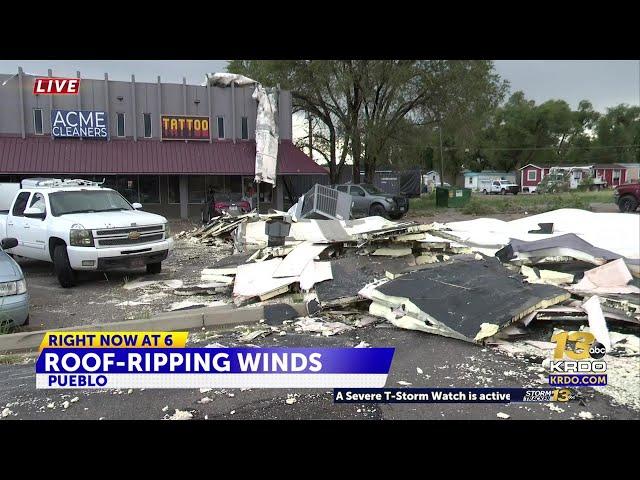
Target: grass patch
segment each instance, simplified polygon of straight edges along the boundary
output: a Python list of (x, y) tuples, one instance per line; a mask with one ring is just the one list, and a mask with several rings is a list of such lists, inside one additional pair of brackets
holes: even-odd
[(460, 209), (461, 213), (471, 215), (487, 215), (491, 214), (496, 213), (497, 210), (494, 205), (479, 198), (472, 198), (469, 202)]
[(430, 194), (416, 198), (411, 198), (409, 212), (417, 212), (424, 215), (433, 215), (436, 211), (436, 201), (435, 192), (430, 193)]
[(0, 365), (5, 365), (22, 364), (29, 363), (33, 361), (33, 357), (26, 354), (5, 354), (0, 356)]

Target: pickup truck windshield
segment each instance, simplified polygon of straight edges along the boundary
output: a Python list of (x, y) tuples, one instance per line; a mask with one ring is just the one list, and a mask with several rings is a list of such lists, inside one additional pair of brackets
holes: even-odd
[(373, 185), (367, 184), (360, 184), (361, 187), (368, 193), (372, 195), (375, 195), (384, 194), (386, 193)]
[(87, 213), (126, 210), (132, 210), (131, 205), (118, 193), (114, 191), (86, 190), (81, 191), (67, 191), (50, 193), (49, 198), (53, 216), (76, 213)]

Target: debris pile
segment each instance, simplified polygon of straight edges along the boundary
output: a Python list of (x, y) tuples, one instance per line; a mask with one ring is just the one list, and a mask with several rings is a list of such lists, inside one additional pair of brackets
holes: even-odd
[[(381, 217), (369, 217), (353, 220), (300, 218), (285, 212), (219, 216), (187, 236), (204, 243), (217, 238), (233, 241), (235, 253), (202, 270), (199, 284), (176, 288), (174, 292), (186, 295), (220, 293), (229, 294), (236, 305), (264, 302), (288, 302), (283, 296), (294, 294), (307, 303), (310, 318), (299, 325), (299, 329), (313, 329), (313, 315), (320, 310), (324, 313), (347, 307), (386, 319), (394, 325), (474, 342), (507, 338), (510, 332), (528, 327), (532, 321), (587, 322), (594, 331), (606, 332), (607, 326), (601, 319), (637, 326), (640, 322), (639, 287), (630, 283), (640, 264), (637, 232), (640, 227), (639, 216), (563, 209), (509, 222), (483, 218), (464, 222), (421, 224), (410, 221), (393, 222)], [(600, 228), (604, 225), (615, 225), (622, 235)], [(286, 231), (286, 237), (273, 238), (273, 231)], [(286, 229), (269, 227), (274, 221), (286, 225)]]
[[(410, 221), (390, 221), (379, 216), (352, 220), (302, 218), (283, 212), (218, 217), (186, 237), (207, 243), (215, 239), (233, 243), (234, 254), (221, 259), (201, 271), (200, 284), (176, 287), (174, 292), (186, 295), (221, 293), (238, 305), (262, 303), (287, 314), (275, 323), (268, 319), (256, 330), (243, 333), (242, 343), (274, 333), (287, 334), (273, 325), (291, 324), (292, 330), (324, 336), (337, 335), (384, 319), (394, 326), (491, 346), (508, 354), (550, 358), (556, 345), (550, 341), (553, 329), (590, 331), (618, 362), (640, 355), (637, 329), (640, 324), (640, 216), (564, 209), (508, 222), (486, 218), (463, 222), (420, 224)], [(629, 373), (612, 380), (611, 395), (623, 398), (631, 376), (640, 372), (626, 364), (618, 370)], [(308, 315), (302, 317), (290, 305), (303, 301)], [(285, 229), (268, 227), (275, 222), (287, 224)], [(175, 308), (188, 308), (193, 305), (180, 302)]]

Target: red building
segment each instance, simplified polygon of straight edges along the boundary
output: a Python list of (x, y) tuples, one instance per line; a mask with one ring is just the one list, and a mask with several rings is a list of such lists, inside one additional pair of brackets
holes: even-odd
[(542, 167), (532, 164), (528, 164), (520, 168), (521, 175), (520, 184), (522, 192), (529, 193), (535, 192), (537, 186), (543, 178), (545, 176), (549, 173), (549, 167)]
[(621, 184), (626, 183), (626, 176), (627, 170), (625, 166), (618, 164), (599, 164), (592, 167), (595, 177), (601, 177), (606, 183), (608, 187), (614, 187)]

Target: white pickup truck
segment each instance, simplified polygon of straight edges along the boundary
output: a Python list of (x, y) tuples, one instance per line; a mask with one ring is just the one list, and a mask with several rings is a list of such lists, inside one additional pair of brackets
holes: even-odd
[(506, 195), (507, 193), (511, 193), (517, 195), (520, 187), (516, 184), (507, 180), (494, 180), (482, 185), (482, 193), (487, 194), (499, 194)]
[(75, 271), (84, 270), (105, 271), (144, 267), (150, 275), (160, 273), (162, 261), (166, 259), (173, 246), (167, 220), (163, 216), (141, 211), (142, 206), (137, 203), (131, 204), (117, 192), (93, 182), (81, 180), (31, 179), (22, 181), (22, 188), (18, 190), (8, 210), (1, 211), (6, 206), (0, 206), (0, 238), (11, 237), (18, 239), (18, 245), (6, 251), (17, 256), (52, 262), (60, 285), (65, 288), (72, 287), (76, 282)]

